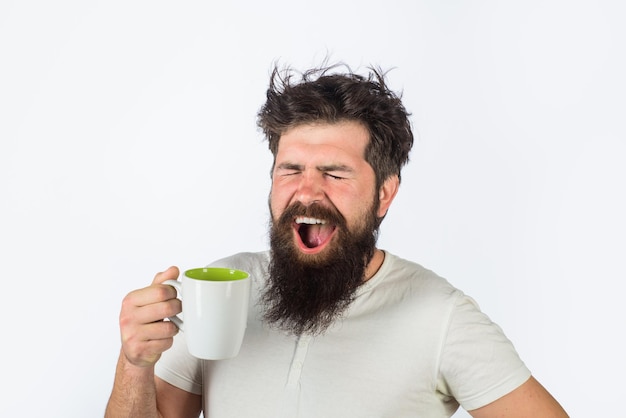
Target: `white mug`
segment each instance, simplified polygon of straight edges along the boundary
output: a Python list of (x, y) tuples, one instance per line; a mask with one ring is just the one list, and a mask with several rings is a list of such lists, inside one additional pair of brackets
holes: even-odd
[(175, 316), (169, 318), (185, 335), (189, 352), (196, 357), (203, 359), (217, 360), (235, 357), (239, 352), (246, 328), (250, 289), (250, 278), (248, 273), (240, 270), (216, 267), (188, 269), (181, 277), (181, 281), (173, 280), (167, 280), (162, 284), (171, 285), (176, 289), (182, 302), (183, 312), (183, 318)]

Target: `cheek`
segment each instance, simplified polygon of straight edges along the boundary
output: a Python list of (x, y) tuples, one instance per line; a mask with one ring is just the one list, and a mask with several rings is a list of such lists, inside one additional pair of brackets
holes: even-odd
[(285, 209), (288, 203), (285, 198), (284, 194), (285, 193), (281, 194), (280, 189), (273, 188), (270, 190), (269, 201), (270, 214), (274, 220), (277, 220), (281, 215)]
[(297, 189), (297, 182), (280, 179), (273, 180), (270, 192), (270, 204), (274, 210), (281, 210), (287, 207), (293, 198), (296, 193)]
[(378, 193), (374, 190), (373, 192), (371, 189), (364, 192), (359, 209), (359, 222), (362, 224), (368, 222), (371, 217), (379, 217), (378, 214), (380, 207), (380, 203)]
[(347, 223), (350, 228), (360, 228), (371, 215), (372, 208), (374, 203), (374, 198), (370, 190), (369, 190), (358, 193), (350, 194), (349, 195), (345, 194), (333, 200), (334, 205), (346, 220)]

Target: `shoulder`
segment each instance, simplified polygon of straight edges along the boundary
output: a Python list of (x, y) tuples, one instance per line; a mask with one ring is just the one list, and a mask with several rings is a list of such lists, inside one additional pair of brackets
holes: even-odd
[(264, 251), (260, 252), (242, 252), (218, 259), (210, 263), (209, 266), (216, 267), (227, 267), (241, 269), (245, 267), (252, 268), (257, 268), (266, 266), (269, 261), (269, 251)]
[(269, 259), (269, 251), (263, 251), (261, 252), (241, 252), (216, 260), (210, 263), (209, 266), (216, 267), (222, 267), (236, 269), (245, 271), (249, 273), (254, 282), (264, 281), (267, 274)]
[(417, 318), (428, 318), (431, 322), (435, 317), (443, 326), (447, 322), (459, 300), (464, 296), (462, 292), (450, 284), (447, 280), (430, 270), (415, 262), (409, 261), (385, 251), (385, 260), (376, 274), (359, 289), (355, 306), (356, 310), (365, 312), (387, 310), (402, 312), (402, 316), (413, 321)]
[(405, 294), (410, 294), (416, 297), (434, 298), (439, 300), (444, 299), (455, 300), (462, 295), (461, 291), (452, 285), (449, 281), (430, 270), (417, 263), (386, 252), (385, 255), (385, 260), (377, 273), (373, 278), (372, 287), (380, 288), (382, 290), (388, 290), (393, 289), (394, 293), (397, 292)]

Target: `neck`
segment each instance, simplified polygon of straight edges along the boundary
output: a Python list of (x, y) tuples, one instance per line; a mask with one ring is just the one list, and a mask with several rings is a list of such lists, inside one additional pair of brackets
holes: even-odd
[(383, 262), (385, 257), (385, 253), (379, 249), (375, 249), (374, 254), (372, 258), (368, 264), (365, 271), (364, 277), (364, 281), (367, 281), (373, 277), (377, 272), (380, 268)]

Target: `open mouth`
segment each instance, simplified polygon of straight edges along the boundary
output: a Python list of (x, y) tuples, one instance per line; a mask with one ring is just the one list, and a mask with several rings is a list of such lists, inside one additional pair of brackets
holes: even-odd
[(331, 240), (336, 230), (336, 226), (327, 222), (326, 220), (315, 218), (300, 216), (295, 219), (294, 227), (299, 246), (301, 250), (307, 253), (315, 253), (321, 251)]

